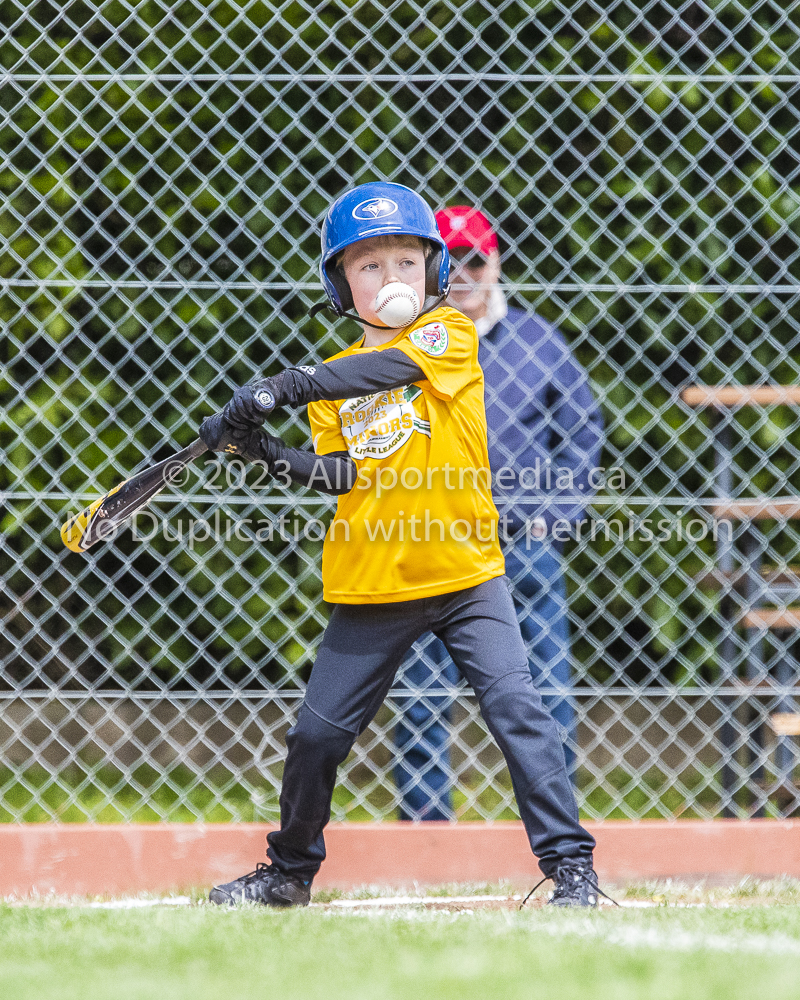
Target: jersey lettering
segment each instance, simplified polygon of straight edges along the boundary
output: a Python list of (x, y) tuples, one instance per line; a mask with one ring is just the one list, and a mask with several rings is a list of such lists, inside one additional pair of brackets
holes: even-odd
[(417, 385), (405, 387), (347, 400), (339, 408), (341, 428), (350, 456), (355, 460), (385, 458), (394, 453), (407, 443), (416, 431), (430, 437), (430, 423), (420, 418), (415, 411), (413, 400), (422, 393)]

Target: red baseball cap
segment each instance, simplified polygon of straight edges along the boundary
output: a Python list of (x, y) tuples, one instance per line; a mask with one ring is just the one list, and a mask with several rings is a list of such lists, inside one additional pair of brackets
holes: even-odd
[(485, 256), (498, 249), (498, 240), (490, 222), (482, 212), (473, 206), (450, 206), (436, 213), (436, 222), (440, 232), (449, 250), (463, 247), (474, 248)]

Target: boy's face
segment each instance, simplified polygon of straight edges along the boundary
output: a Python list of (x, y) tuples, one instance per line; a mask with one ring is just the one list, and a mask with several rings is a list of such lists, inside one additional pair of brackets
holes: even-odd
[(344, 252), (341, 263), (352, 293), (355, 309), (361, 318), (377, 325), (385, 326), (377, 316), (373, 307), (376, 295), (388, 283), (398, 281), (411, 286), (416, 292), (422, 305), (425, 299), (425, 258), (422, 241), (414, 237), (392, 236), (379, 236), (360, 241), (348, 247)]

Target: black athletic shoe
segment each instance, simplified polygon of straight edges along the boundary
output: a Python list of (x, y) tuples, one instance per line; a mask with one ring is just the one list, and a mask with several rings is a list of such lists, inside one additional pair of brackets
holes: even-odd
[(552, 877), (555, 883), (555, 889), (548, 903), (555, 906), (568, 907), (598, 907), (600, 895), (618, 904), (599, 888), (597, 875), (593, 869), (590, 861), (581, 859), (563, 859)]
[(214, 887), (209, 894), (210, 902), (219, 905), (232, 905), (249, 902), (280, 908), (309, 905), (310, 899), (310, 883), (306, 884), (300, 879), (290, 875), (285, 875), (273, 866), (265, 863), (258, 863), (255, 870), (231, 882)]
[(561, 860), (554, 874), (543, 879), (534, 887), (522, 903), (520, 909), (522, 908), (533, 893), (549, 877), (556, 883), (554, 891), (547, 904), (562, 907), (580, 907), (597, 908), (600, 894), (618, 906), (619, 905), (599, 888), (597, 876), (592, 867), (590, 859), (570, 858)]

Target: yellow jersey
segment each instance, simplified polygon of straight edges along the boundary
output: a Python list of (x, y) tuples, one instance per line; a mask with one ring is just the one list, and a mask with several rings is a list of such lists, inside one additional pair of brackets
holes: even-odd
[(385, 345), (370, 348), (354, 345), (334, 357), (398, 348), (420, 367), (427, 378), (409, 386), (353, 399), (310, 403), (308, 409), (315, 452), (320, 455), (347, 450), (359, 470), (355, 488), (338, 499), (337, 511), (325, 537), (322, 565), (325, 600), (335, 603), (386, 603), (450, 593), (480, 584), (506, 572), (497, 533), (498, 515), (492, 499), (485, 414), (483, 373), (478, 363), (478, 339), (473, 323), (457, 311), (445, 305), (419, 318)]

